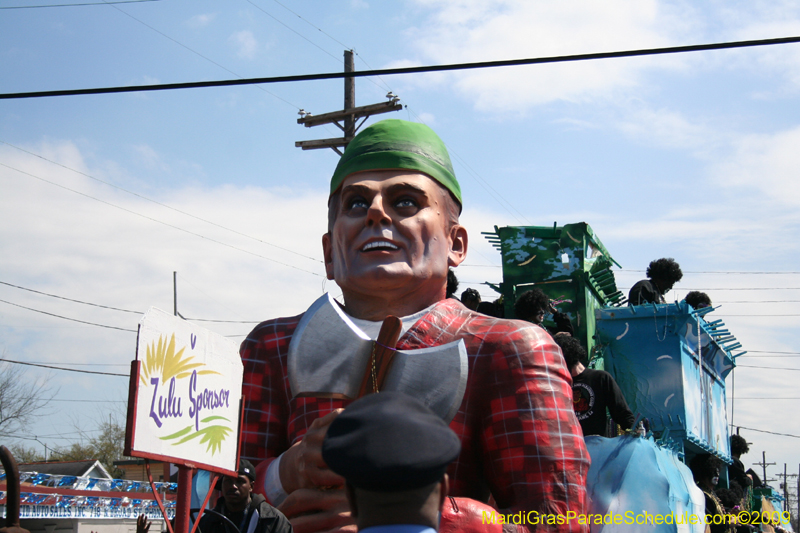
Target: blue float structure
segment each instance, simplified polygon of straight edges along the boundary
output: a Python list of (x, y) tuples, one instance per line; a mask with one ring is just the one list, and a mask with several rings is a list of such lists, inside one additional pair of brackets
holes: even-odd
[(733, 353), (742, 347), (719, 319), (709, 322), (704, 317), (714, 310), (710, 307), (696, 310), (683, 301), (669, 304), (646, 304), (637, 306), (600, 309), (596, 311), (595, 357), (597, 364), (614, 376), (632, 410), (648, 420), (651, 431), (680, 454), (690, 457), (699, 453), (710, 453), (731, 464), (726, 402), (725, 379), (735, 366), (735, 359), (746, 352)]
[[(735, 367), (735, 360), (746, 352), (721, 320), (709, 319), (715, 308), (694, 309), (685, 302), (630, 306), (618, 288), (611, 268), (617, 264), (587, 223), (562, 225), (497, 227), (483, 235), (500, 251), (504, 282), (489, 285), (501, 294), (506, 318), (514, 318), (514, 300), (535, 286), (543, 290), (551, 299), (563, 302), (557, 307), (572, 319), (576, 337), (586, 346), (590, 356), (589, 366), (612, 373), (637, 419), (647, 419), (650, 431), (647, 440), (630, 435), (618, 438), (590, 437), (585, 440), (593, 462), (586, 482), (592, 501), (591, 512), (611, 516), (631, 509), (635, 520), (640, 514), (671, 517), (672, 523), (637, 523), (633, 526), (659, 532), (689, 531), (702, 533), (704, 525), (686, 521), (690, 515), (701, 515), (705, 500), (686, 465), (695, 454), (710, 453), (731, 465), (725, 379)], [(770, 488), (756, 490), (753, 510), (771, 507), (780, 512), (784, 499)], [(631, 531), (631, 523), (613, 524), (602, 523), (591, 528), (595, 532)], [(727, 485), (726, 470), (720, 483)]]

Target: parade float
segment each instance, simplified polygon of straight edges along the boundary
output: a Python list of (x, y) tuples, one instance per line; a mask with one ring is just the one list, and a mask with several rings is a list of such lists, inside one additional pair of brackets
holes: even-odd
[[(614, 438), (591, 436), (585, 439), (592, 461), (587, 481), (592, 513), (613, 519), (592, 526), (592, 532), (630, 531), (631, 524), (652, 531), (705, 531), (703, 523), (693, 523), (692, 516), (703, 517), (705, 504), (702, 492), (695, 484), (687, 464), (697, 454), (710, 453), (727, 465), (732, 463), (727, 415), (726, 379), (744, 350), (720, 319), (712, 320), (713, 306), (695, 310), (685, 302), (628, 306), (625, 295), (618, 289), (612, 267), (619, 266), (587, 223), (577, 223), (560, 226), (495, 227), (495, 231), (482, 233), (501, 254), (503, 282), (489, 285), (500, 294), (505, 318), (514, 318), (514, 304), (518, 296), (534, 287), (541, 289), (573, 323), (575, 335), (587, 349), (589, 367), (604, 370), (613, 375), (638, 421), (645, 421), (649, 429), (646, 439), (630, 433)], [(769, 487), (756, 489), (746, 523), (757, 524), (762, 531), (771, 531), (776, 517), (784, 529), (792, 530), (786, 520), (782, 520), (783, 497)], [(723, 469), (720, 485), (728, 487), (727, 468)], [(620, 523), (614, 523), (613, 517), (621, 517)]]

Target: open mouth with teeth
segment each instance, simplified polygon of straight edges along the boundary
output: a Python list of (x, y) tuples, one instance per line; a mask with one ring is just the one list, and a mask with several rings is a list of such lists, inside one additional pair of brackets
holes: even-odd
[(370, 251), (394, 251), (399, 249), (398, 247), (387, 241), (374, 241), (364, 245), (361, 250), (361, 251), (365, 252)]

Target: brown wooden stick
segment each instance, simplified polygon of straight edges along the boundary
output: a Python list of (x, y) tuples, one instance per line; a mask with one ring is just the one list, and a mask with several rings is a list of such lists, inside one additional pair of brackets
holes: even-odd
[[(399, 318), (390, 315), (384, 320), (378, 337), (374, 344), (373, 353), (369, 360), (365, 370), (358, 396), (359, 398), (367, 394), (378, 392), (382, 387), (396, 352), (395, 347), (402, 331), (402, 322)], [(373, 363), (375, 372), (375, 383), (373, 383)]]

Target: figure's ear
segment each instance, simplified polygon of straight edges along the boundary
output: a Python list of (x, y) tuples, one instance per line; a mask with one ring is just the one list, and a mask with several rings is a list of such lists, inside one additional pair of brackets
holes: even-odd
[(324, 261), (327, 278), (329, 280), (334, 280), (333, 246), (332, 245), (330, 233), (327, 233), (322, 236), (322, 242), (324, 257)]
[(450, 249), (448, 255), (448, 267), (456, 267), (464, 261), (467, 255), (468, 243), (468, 236), (466, 228), (458, 224), (456, 224), (451, 227), (449, 231)]

